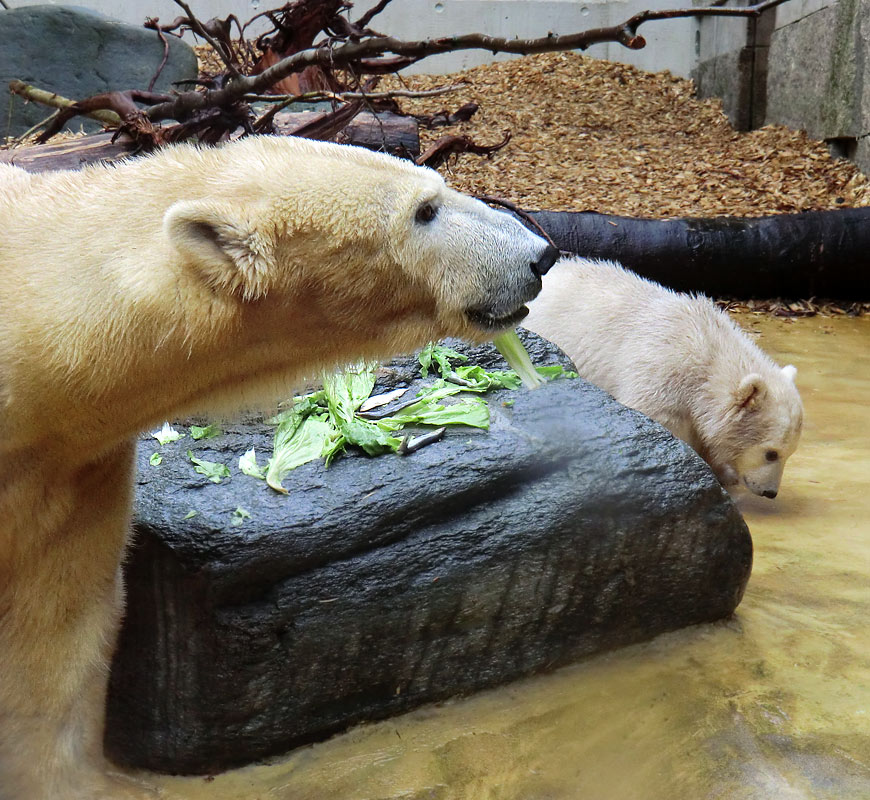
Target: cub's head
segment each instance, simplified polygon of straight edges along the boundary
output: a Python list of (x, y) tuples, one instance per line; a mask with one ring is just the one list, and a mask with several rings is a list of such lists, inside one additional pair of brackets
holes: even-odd
[(189, 256), (213, 290), (230, 293), (245, 301), (286, 299), (308, 314), (315, 326), (319, 315), (326, 331), (351, 326), (361, 340), (385, 336), (407, 348), (448, 335), (483, 340), (517, 324), (527, 313), (524, 305), (540, 292), (542, 276), (559, 256), (557, 251), (514, 219), (448, 188), (436, 172), (393, 157), (357, 148), (283, 137), (253, 137), (202, 155), (212, 175), (208, 197), (179, 202), (167, 211), (163, 226), (176, 249)]
[(790, 365), (779, 369), (765, 371), (765, 375), (754, 373), (744, 376), (733, 390), (727, 423), (719, 435), (721, 441), (712, 461), (722, 465), (716, 470), (726, 485), (740, 485), (761, 496), (776, 498), (786, 461), (797, 447), (802, 427), (802, 404), (794, 382), (796, 368)]

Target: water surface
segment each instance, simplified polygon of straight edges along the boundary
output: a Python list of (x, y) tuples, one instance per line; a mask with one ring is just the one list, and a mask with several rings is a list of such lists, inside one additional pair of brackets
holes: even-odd
[(787, 322), (766, 317), (743, 316), (739, 319), (781, 363), (795, 363), (806, 409), (802, 443), (787, 465), (780, 495), (774, 502), (749, 495), (738, 500), (756, 543), (754, 570), (743, 602), (732, 620), (688, 629), (499, 689), (359, 728), (266, 765), (233, 771), (210, 779), (150, 777), (170, 797), (186, 800), (696, 800), (868, 800), (870, 794), (870, 413), (870, 319), (813, 318)]

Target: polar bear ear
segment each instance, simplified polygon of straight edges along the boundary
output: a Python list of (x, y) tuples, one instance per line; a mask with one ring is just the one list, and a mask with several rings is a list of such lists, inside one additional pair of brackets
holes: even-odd
[(229, 205), (211, 201), (183, 201), (174, 204), (165, 213), (163, 222), (164, 230), (173, 246), (193, 264), (205, 282), (215, 290), (238, 294), (247, 300), (262, 296), (267, 292), (271, 248), (251, 220)]
[(761, 375), (752, 373), (745, 376), (740, 383), (735, 394), (735, 401), (737, 406), (742, 409), (748, 410), (755, 409), (763, 399), (767, 391), (767, 387)]
[(794, 383), (797, 370), (795, 366), (791, 365), (787, 365), (781, 370), (784, 377), (793, 383)]

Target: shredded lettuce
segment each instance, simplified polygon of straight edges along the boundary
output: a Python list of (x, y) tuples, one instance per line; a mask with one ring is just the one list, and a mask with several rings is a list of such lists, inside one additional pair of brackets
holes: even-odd
[(205, 427), (193, 425), (189, 428), (191, 437), (195, 440), (208, 439), (221, 435), (222, 432), (218, 426), (214, 424), (209, 424)]
[(453, 369), (450, 359), (466, 362), (468, 361), (468, 357), (452, 349), (446, 347), (435, 342), (431, 342), (422, 349), (418, 357), (419, 362), (421, 366), (421, 377), (426, 378), (429, 370), (435, 363), (442, 378), (446, 377)]
[(185, 516), (182, 519), (187, 520), (197, 516), (198, 512), (195, 510), (189, 510)]
[(211, 462), (200, 459), (194, 456), (191, 450), (187, 450), (187, 455), (189, 459), (194, 465), (195, 472), (206, 476), (208, 480), (214, 483), (220, 483), (223, 478), (230, 477), (230, 472), (227, 466), (218, 462)]
[(526, 387), (530, 389), (538, 388), (544, 382), (538, 374), (529, 356), (516, 331), (512, 330), (501, 334), (493, 340), (493, 343), (508, 363), (519, 376)]
[(161, 454), (156, 452), (150, 456), (149, 461), (150, 466), (159, 466), (162, 462), (163, 458)]
[(456, 425), (464, 425), (488, 430), (490, 421), (488, 404), (480, 398), (472, 398), (468, 400), (447, 405), (441, 405), (436, 402), (428, 402), (424, 401), (387, 418), (377, 421), (379, 425), (392, 430), (398, 429), (406, 425), (429, 425), (433, 426)]
[(164, 422), (161, 430), (151, 433), (151, 436), (157, 440), (161, 446), (176, 441), (186, 435), (175, 430), (174, 430), (168, 422)]
[(337, 434), (335, 427), (324, 417), (310, 414), (305, 416), (288, 417), (279, 424), (275, 432), (272, 456), (267, 463), (265, 479), (269, 487), (286, 495), (287, 491), (281, 484), (288, 473), (299, 466), (324, 455), (329, 449)]
[[(377, 407), (398, 397), (404, 390), (381, 396), (376, 403), (367, 403), (375, 382), (374, 365), (359, 364), (341, 372), (323, 375), (323, 389), (295, 398), (291, 406), (268, 421), (276, 426), (272, 455), (265, 468), (265, 479), (273, 490), (287, 494), (282, 482), (290, 471), (311, 460), (323, 458), (327, 467), (349, 446), (356, 446), (371, 456), (399, 450), (402, 440), (396, 434), (408, 425), (438, 427), (450, 425), (463, 425), (488, 430), (490, 422), (489, 407), (484, 399), (473, 396), (497, 389), (519, 389), (523, 382), (516, 371), (488, 371), (478, 365), (453, 365), (452, 361), (468, 361), (462, 354), (436, 344), (429, 344), (420, 355), (421, 373), (425, 376), (433, 365), (442, 376), (419, 392), (415, 401), (375, 421), (360, 416), (361, 409)], [(574, 376), (560, 366), (539, 368), (536, 373), (518, 337), (513, 334), (530, 371), (550, 379), (561, 376)], [(239, 468), (248, 475), (263, 478), (263, 470), (257, 465), (255, 452), (251, 450), (239, 459)], [(465, 397), (446, 402), (441, 401), (461, 394)]]
[(265, 480), (265, 474), (257, 463), (255, 449), (251, 448), (239, 458), (239, 468), (242, 473), (261, 480)]
[(251, 518), (251, 514), (245, 509), (239, 506), (233, 511), (230, 523), (232, 527), (237, 527), (243, 524), (245, 520)]

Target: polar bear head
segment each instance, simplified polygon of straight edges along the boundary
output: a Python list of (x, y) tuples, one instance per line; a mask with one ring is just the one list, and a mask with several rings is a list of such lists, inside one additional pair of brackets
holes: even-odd
[(743, 486), (758, 495), (774, 499), (777, 495), (786, 460), (794, 453), (800, 437), (803, 417), (801, 400), (795, 385), (796, 367), (787, 366), (744, 375), (734, 389), (723, 425), (709, 443), (709, 460), (725, 486)]
[(320, 310), (324, 324), (381, 328), (409, 323), (419, 329), (404, 341), (404, 346), (447, 335), (483, 340), (515, 324), (527, 314), (524, 304), (540, 292), (541, 278), (558, 257), (558, 251), (513, 218), (448, 188), (438, 173), (396, 158), (358, 148), (283, 137), (252, 137), (224, 148), (233, 150), (232, 169), (223, 169), (220, 161), (209, 167), (215, 194), (175, 203), (165, 214), (164, 229), (175, 248), (188, 256), (210, 288), (250, 301), (268, 297), (297, 298), (310, 310)]

